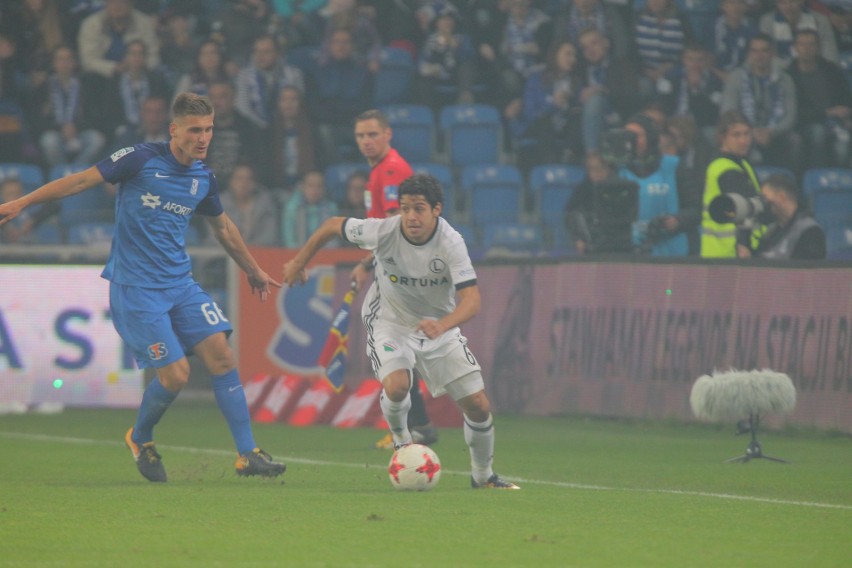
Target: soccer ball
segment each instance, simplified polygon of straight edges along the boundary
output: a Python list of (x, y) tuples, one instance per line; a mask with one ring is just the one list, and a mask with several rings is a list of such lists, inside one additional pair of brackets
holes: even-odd
[(393, 454), (388, 467), (388, 472), (391, 483), (397, 490), (408, 491), (428, 491), (437, 485), (441, 475), (441, 465), (437, 454), (427, 446), (416, 444), (411, 444), (400, 449)]

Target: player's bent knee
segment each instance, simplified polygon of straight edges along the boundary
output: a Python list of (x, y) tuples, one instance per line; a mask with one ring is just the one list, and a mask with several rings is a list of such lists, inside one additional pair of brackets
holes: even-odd
[(472, 394), (457, 401), (463, 412), (469, 419), (475, 422), (483, 422), (488, 419), (491, 412), (490, 402), (487, 397), (484, 391), (480, 391)]
[(157, 375), (160, 382), (163, 387), (172, 392), (178, 392), (184, 388), (188, 382), (190, 373), (190, 367), (186, 357), (182, 359), (158, 369), (157, 370)]
[(220, 375), (228, 372), (236, 367), (236, 362), (231, 348), (224, 333), (217, 333), (205, 339), (193, 348), (194, 351), (203, 362), (209, 373), (213, 375)]
[(404, 400), (410, 389), (411, 381), (408, 370), (398, 370), (391, 373), (382, 379), (382, 382), (385, 394), (391, 401), (398, 402)]

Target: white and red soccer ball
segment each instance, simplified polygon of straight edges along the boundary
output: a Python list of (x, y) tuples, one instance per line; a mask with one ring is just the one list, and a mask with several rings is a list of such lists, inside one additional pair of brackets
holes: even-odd
[(410, 444), (394, 452), (388, 467), (388, 472), (391, 483), (397, 490), (408, 491), (428, 491), (437, 485), (441, 475), (441, 465), (437, 454), (427, 446), (416, 444)]

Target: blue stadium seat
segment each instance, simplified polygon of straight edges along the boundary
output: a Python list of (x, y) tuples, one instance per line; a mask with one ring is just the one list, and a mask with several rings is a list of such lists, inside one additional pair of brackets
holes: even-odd
[[(113, 218), (114, 200), (107, 192), (105, 186), (101, 184), (77, 194), (64, 198), (59, 202), (61, 223), (68, 229), (74, 224), (85, 223), (111, 222)], [(80, 171), (87, 169), (89, 165), (79, 164), (63, 164), (52, 167), (49, 173), (49, 180), (55, 180)]]
[(59, 225), (53, 218), (40, 224), (33, 230), (33, 234), (35, 242), (40, 245), (62, 244), (62, 237)]
[(331, 165), (327, 167), (324, 173), (327, 197), (338, 202), (342, 201), (345, 197), (347, 180), (352, 173), (356, 171), (361, 171), (368, 175), (370, 171), (370, 166), (365, 162), (351, 162)]
[(813, 168), (805, 171), (802, 182), (802, 188), (805, 196), (810, 203), (814, 204), (814, 194), (818, 191), (822, 191), (827, 189), (842, 190), (852, 192), (852, 169), (842, 168)]
[(471, 220), (475, 225), (480, 226), (490, 223), (501, 222), (511, 223), (520, 221), (521, 200), (523, 192), (523, 183), (520, 171), (514, 166), (496, 164), (485, 166), (468, 166), (462, 172), (461, 186), (466, 196)]
[(28, 193), (36, 189), (45, 183), (44, 174), (40, 167), (31, 164), (21, 163), (0, 163), (0, 181), (10, 178), (16, 178), (23, 184), (25, 193)]
[(488, 223), (483, 228), (483, 248), (487, 251), (494, 248), (504, 248), (513, 252), (536, 253), (542, 251), (544, 242), (541, 227), (533, 224), (517, 223)]
[(84, 223), (80, 222), (68, 228), (67, 241), (70, 244), (83, 245), (110, 245), (115, 228), (113, 223), (103, 222), (98, 222)]
[(791, 180), (797, 182), (795, 173), (790, 169), (785, 167), (765, 165), (760, 165), (758, 166), (753, 166), (754, 170), (759, 182), (762, 182), (771, 175), (779, 174), (787, 176)]
[(435, 148), (435, 119), (432, 110), (428, 107), (421, 105), (398, 104), (387, 106), (382, 109), (392, 128), (393, 135), (392, 142), (394, 147), (409, 163), (416, 162), (432, 162)]
[(442, 164), (432, 163), (412, 163), (411, 166), (415, 174), (429, 174), (436, 178), (441, 185), (444, 191), (444, 203), (442, 216), (450, 220), (454, 218), (461, 206), (457, 201), (458, 196), (451, 170), (446, 166)]
[(449, 164), (455, 167), (463, 167), (472, 165), (493, 164), (499, 163), (503, 137), (502, 124), (498, 110), (494, 106), (479, 104), (447, 105), (441, 109), (439, 120)]
[(374, 104), (379, 107), (399, 103), (409, 102), (411, 86), (415, 72), (415, 65), (411, 53), (404, 49), (386, 46), (381, 49), (380, 68), (375, 77), (374, 86)]
[(827, 256), (833, 259), (852, 259), (852, 192), (848, 189), (831, 188), (818, 190), (813, 193), (813, 209), (815, 218), (826, 234)]
[(575, 188), (585, 178), (585, 170), (582, 166), (553, 164), (534, 167), (531, 171), (529, 177), (529, 186), (534, 201), (538, 219), (546, 231), (546, 240), (554, 251), (568, 251), (573, 249), (567, 234), (564, 222), (564, 213), (565, 207)]

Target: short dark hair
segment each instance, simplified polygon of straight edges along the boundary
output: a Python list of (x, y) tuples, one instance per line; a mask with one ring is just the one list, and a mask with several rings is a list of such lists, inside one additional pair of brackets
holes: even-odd
[(794, 180), (791, 179), (788, 175), (781, 173), (776, 173), (769, 176), (762, 182), (761, 186), (768, 186), (776, 190), (784, 193), (794, 201), (799, 202), (801, 199), (801, 193)]
[(389, 128), (390, 124), (386, 116), (382, 111), (376, 109), (372, 109), (362, 112), (361, 114), (357, 115), (354, 121), (355, 124), (368, 120), (374, 119), (378, 121), (380, 125), (384, 128)]
[(746, 125), (752, 128), (752, 125), (748, 118), (741, 111), (734, 109), (726, 111), (719, 117), (716, 128), (717, 142), (721, 145), (722, 140), (732, 126), (740, 124)]
[(444, 195), (442, 187), (439, 181), (434, 177), (428, 174), (414, 174), (402, 182), (399, 187), (399, 194), (400, 198), (404, 195), (422, 195), (432, 208), (436, 207), (439, 203), (443, 204), (444, 200)]
[(207, 116), (214, 114), (214, 108), (211, 101), (208, 97), (188, 92), (184, 92), (177, 95), (172, 106), (172, 115), (173, 119), (189, 116)]

